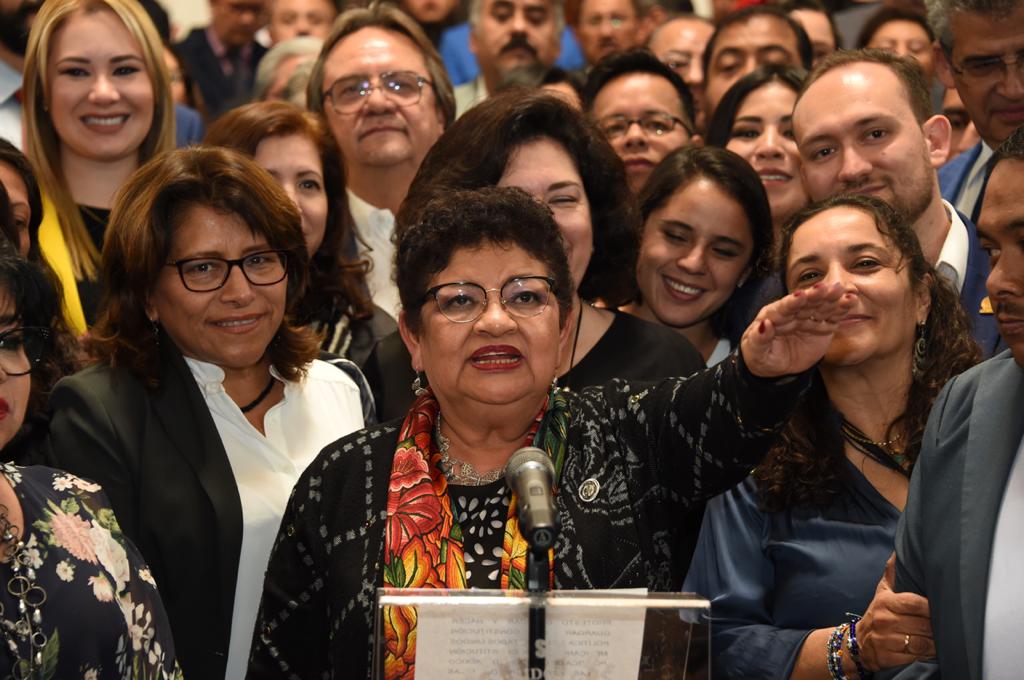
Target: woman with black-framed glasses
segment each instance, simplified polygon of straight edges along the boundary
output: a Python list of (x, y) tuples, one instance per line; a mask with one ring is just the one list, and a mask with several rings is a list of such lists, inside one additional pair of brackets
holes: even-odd
[[(121, 530), (100, 486), (60, 470), (11, 462), (11, 450), (32, 428), (24, 424), (37, 419), (63, 350), (59, 335), (69, 335), (66, 329), (52, 323), (62, 317), (58, 288), (41, 266), (19, 257), (15, 243), (0, 239), (0, 446), (4, 456), (0, 470), (0, 677), (66, 677), (104, 671), (96, 677), (122, 677), (123, 669), (133, 669), (141, 677), (165, 680), (179, 677), (173, 641), (163, 604), (143, 557)], [(3, 205), (4, 189), (0, 186), (0, 222), (4, 222)]]
[(195, 147), (159, 156), (139, 170), (126, 185), (113, 212), (103, 255), (104, 298), (91, 342), (100, 364), (62, 382), (53, 393), (50, 449), (55, 464), (104, 484), (127, 535), (136, 540), (168, 598), (168, 611), (184, 673), (197, 677), (243, 677), (264, 568), (289, 492), (300, 473), (325, 444), (362, 426), (373, 410), (357, 367), (343, 360), (318, 361), (318, 336), (294, 320), (308, 282), (308, 255), (297, 207), (269, 173), (241, 152), (211, 147)]

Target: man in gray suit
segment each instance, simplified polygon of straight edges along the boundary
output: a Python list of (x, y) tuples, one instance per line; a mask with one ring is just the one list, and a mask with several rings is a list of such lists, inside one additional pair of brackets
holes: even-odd
[[(896, 590), (915, 592), (928, 597), (938, 660), (931, 663), (917, 663), (900, 671), (898, 678), (942, 677), (951, 680), (999, 680), (1023, 677), (1024, 649), (1019, 636), (1024, 595), (1021, 567), (1024, 562), (1024, 397), (1024, 203), (1020, 196), (1020, 177), (1024, 175), (1024, 127), (1020, 127), (999, 147), (977, 227), (984, 248), (989, 254), (992, 269), (986, 284), (1004, 341), (1011, 348), (950, 381), (934, 405), (911, 483), (908, 502), (896, 536)], [(907, 635), (906, 646), (914, 645), (913, 635)]]

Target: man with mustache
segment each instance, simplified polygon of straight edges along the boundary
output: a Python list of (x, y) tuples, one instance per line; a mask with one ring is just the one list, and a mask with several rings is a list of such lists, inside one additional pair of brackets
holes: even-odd
[(5, 138), (19, 148), (23, 148), (20, 95), (24, 57), (30, 29), (40, 4), (40, 0), (0, 0), (0, 138)]
[(946, 87), (956, 89), (981, 138), (973, 147), (948, 163), (938, 174), (943, 195), (964, 213), (976, 217), (981, 205), (993, 150), (1018, 126), (1024, 123), (1024, 4), (1021, 0), (928, 0), (928, 21), (937, 37), (934, 49), (937, 76)]
[(929, 87), (915, 60), (878, 50), (838, 51), (824, 58), (808, 77), (793, 111), (793, 127), (802, 162), (802, 173), (809, 196), (814, 202), (840, 193), (874, 194), (902, 212), (913, 225), (925, 256), (958, 291), (972, 325), (973, 335), (987, 357), (998, 348), (999, 334), (984, 290), (989, 264), (979, 245), (974, 224), (941, 197), (936, 171), (949, 156), (952, 132), (948, 119), (932, 113)]
[(895, 678), (998, 679), (1020, 678), (1024, 660), (1024, 649), (1017, 634), (1024, 594), (1019, 570), (1024, 557), (1024, 370), (1024, 205), (1020, 193), (1020, 177), (1024, 176), (1024, 127), (1018, 127), (997, 150), (977, 228), (992, 265), (987, 285), (1002, 335), (1010, 349), (953, 379), (935, 401), (911, 481), (908, 499), (896, 536), (896, 590), (918, 593), (928, 598), (937, 660), (901, 669)]
[(409, 186), (427, 152), (455, 116), (454, 94), (441, 58), (417, 22), (390, 3), (376, 3), (367, 8), (351, 8), (338, 17), (312, 70), (307, 92), (310, 111), (323, 115), (342, 153), (349, 207), (355, 227), (357, 243), (352, 244), (360, 259), (371, 262), (366, 279), (373, 302), (397, 320), (400, 304), (392, 273), (394, 216), (406, 195)]
[(514, 68), (539, 64), (548, 67), (553, 65), (561, 50), (560, 36), (564, 27), (564, 13), (562, 0), (471, 0), (469, 7), (470, 49), (476, 57), (480, 70), (478, 77), (455, 88), (457, 117), (496, 90), (506, 75)]

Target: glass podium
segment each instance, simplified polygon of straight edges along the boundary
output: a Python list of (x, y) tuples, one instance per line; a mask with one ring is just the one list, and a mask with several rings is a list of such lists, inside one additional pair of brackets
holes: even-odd
[[(414, 678), (418, 680), (546, 680), (678, 680), (710, 678), (710, 602), (698, 595), (678, 593), (647, 593), (640, 591), (554, 591), (537, 595), (516, 591), (413, 589), (380, 589), (376, 598), (373, 667), (373, 679)], [(543, 638), (534, 639), (528, 622), (531, 616), (543, 616)], [(542, 661), (540, 671), (528, 661), (531, 644)]]

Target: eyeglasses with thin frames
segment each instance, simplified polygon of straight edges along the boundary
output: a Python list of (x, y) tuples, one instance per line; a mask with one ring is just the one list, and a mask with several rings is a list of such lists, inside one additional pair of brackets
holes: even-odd
[(959, 65), (953, 62), (950, 52), (947, 50), (948, 61), (951, 69), (955, 74), (969, 81), (986, 82), (1007, 77), (1012, 68), (1017, 77), (1024, 79), (1024, 49), (1010, 54), (968, 57), (961, 61)]
[(16, 327), (0, 333), (0, 367), (7, 376), (18, 376), (28, 374), (41, 360), (47, 346), (50, 335), (49, 329), (41, 327)]
[(205, 257), (180, 259), (164, 265), (177, 267), (180, 279), (185, 288), (193, 292), (209, 292), (222, 288), (226, 283), (233, 267), (238, 266), (249, 283), (258, 286), (268, 286), (278, 283), (286, 278), (288, 270), (288, 261), (287, 252), (282, 250), (267, 250), (249, 254), (241, 258), (233, 259)]
[(486, 289), (481, 285), (470, 282), (456, 282), (440, 284), (429, 289), (424, 296), (424, 300), (433, 297), (441, 314), (454, 323), (470, 323), (480, 318), (486, 309), (490, 292), (498, 292), (501, 305), (510, 315), (522, 318), (527, 318), (537, 316), (546, 309), (555, 281), (547, 276), (524, 276), (511, 278), (499, 288)]
[(332, 107), (336, 113), (352, 113), (360, 108), (374, 90), (380, 90), (383, 95), (401, 107), (412, 106), (421, 100), (423, 87), (431, 82), (413, 71), (390, 71), (379, 74), (375, 85), (370, 77), (365, 75), (356, 75), (340, 78), (333, 83), (323, 95), (331, 101)]
[(676, 125), (680, 125), (686, 132), (692, 134), (690, 128), (682, 119), (665, 113), (649, 112), (637, 118), (631, 118), (621, 115), (606, 116), (599, 121), (599, 126), (609, 140), (617, 139), (627, 134), (631, 126), (635, 124), (639, 125), (644, 134), (648, 136), (660, 137), (672, 131)]

